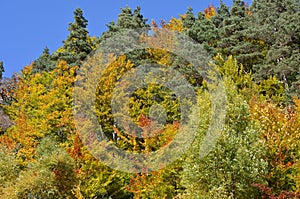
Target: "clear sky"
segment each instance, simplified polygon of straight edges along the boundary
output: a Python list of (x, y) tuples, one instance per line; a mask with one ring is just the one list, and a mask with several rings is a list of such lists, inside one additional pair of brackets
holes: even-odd
[[(100, 36), (103, 31), (107, 30), (106, 25), (111, 21), (115, 21), (122, 7), (128, 6), (135, 9), (139, 4), (141, 7), (141, 12), (145, 18), (148, 18), (149, 22), (153, 19), (157, 21), (163, 20), (168, 21), (172, 16), (177, 18), (179, 14), (184, 14), (189, 6), (193, 8), (195, 13), (201, 12), (211, 4), (216, 7), (219, 6), (219, 0), (105, 0), (14, 0), (0, 0), (0, 61), (3, 61), (5, 70), (4, 76), (9, 77), (15, 72), (20, 71), (24, 66), (28, 65), (41, 55), (43, 50), (47, 45), (51, 52), (55, 51), (58, 47), (62, 46), (62, 41), (66, 39), (69, 33), (67, 29), (70, 22), (73, 22), (73, 11), (79, 7), (83, 10), (85, 16), (89, 22), (88, 29), (91, 36)], [(233, 0), (222, 0), (226, 5), (231, 6)]]

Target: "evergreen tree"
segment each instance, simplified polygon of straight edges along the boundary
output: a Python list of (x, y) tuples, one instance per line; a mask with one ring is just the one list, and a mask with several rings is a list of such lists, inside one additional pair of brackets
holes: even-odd
[(45, 47), (41, 56), (33, 63), (33, 67), (32, 72), (35, 73), (40, 73), (46, 71), (48, 72), (54, 69), (55, 67), (55, 62), (53, 61), (49, 51), (49, 48), (47, 47)]
[(193, 13), (191, 8), (187, 11), (182, 19), (185, 30), (190, 37), (196, 41), (204, 45), (205, 49), (214, 57), (218, 52), (227, 56), (234, 55), (240, 63), (242, 63), (248, 71), (252, 69), (252, 65), (259, 62), (263, 57), (261, 52), (263, 47), (257, 40), (248, 37), (248, 11), (244, 2), (240, 0), (234, 0), (233, 5), (230, 9), (221, 1), (221, 5), (217, 10), (217, 14), (207, 17), (202, 12), (198, 13), (198, 19), (193, 18)]
[(204, 45), (204, 47), (211, 55), (215, 55), (216, 53), (214, 49), (215, 43), (218, 38), (218, 32), (215, 26), (211, 20), (206, 18), (204, 14), (200, 12), (199, 11), (197, 19), (195, 19), (191, 18), (192, 11), (190, 8), (186, 14), (186, 19), (183, 20), (183, 24), (186, 24), (188, 28), (186, 32), (192, 39), (199, 43)]
[(183, 17), (182, 18), (182, 23), (183, 27), (188, 29), (192, 27), (194, 24), (196, 19), (194, 15), (193, 10), (190, 6), (187, 11)]
[(64, 46), (56, 52), (53, 56), (54, 60), (64, 60), (70, 65), (79, 65), (93, 49), (94, 45), (90, 38), (88, 34), (89, 33), (87, 29), (88, 21), (83, 15), (83, 11), (79, 8), (77, 8), (74, 12), (74, 22), (69, 24), (69, 28), (67, 29), (71, 32), (70, 33), (68, 37), (64, 42), (63, 40)]
[(126, 29), (133, 29), (138, 28), (149, 27), (146, 25), (147, 19), (144, 19), (140, 12), (141, 8), (138, 6), (132, 13), (132, 11), (127, 5), (126, 7), (121, 9), (121, 13), (118, 15), (117, 26)]
[(261, 63), (255, 65), (254, 67), (256, 74), (256, 78), (258, 79), (266, 78), (271, 75), (275, 75), (283, 81), (286, 86), (286, 90), (288, 94), (294, 93), (295, 94), (299, 93), (299, 82), (300, 78), (299, 74), (300, 56), (299, 46), (300, 40), (300, 11), (299, 1), (295, 0), (288, 0), (284, 1), (276, 0), (269, 1), (255, 0), (252, 5), (252, 10), (253, 14), (251, 18), (251, 34), (258, 39), (261, 39), (266, 44), (266, 48), (264, 52), (265, 58)]
[(3, 63), (4, 62), (0, 61), (0, 80), (1, 80), (3, 76), (3, 72), (5, 71), (4, 68)]
[(224, 20), (228, 18), (230, 16), (229, 12), (229, 8), (221, 1), (223, 0), (220, 0), (220, 6), (217, 10), (217, 14), (216, 15), (212, 17), (212, 20), (216, 27), (216, 28), (220, 28), (224, 26)]
[(126, 29), (126, 28), (130, 29), (128, 28), (135, 28), (135, 24), (133, 22), (133, 14), (131, 9), (127, 6), (126, 7), (121, 9), (121, 13), (118, 16), (117, 22), (116, 25), (118, 26)]
[[(135, 9), (132, 11), (130, 7), (126, 6), (126, 7), (121, 9), (121, 12), (118, 16), (116, 23), (115, 22), (111, 22), (107, 25), (109, 29), (108, 31), (104, 32), (100, 38), (99, 37), (99, 42), (101, 42), (105, 40), (123, 32), (123, 31), (134, 30), (133, 34), (130, 36), (134, 36), (134, 34), (137, 33), (135, 36), (139, 37), (142, 32), (140, 31), (146, 32), (146, 31), (150, 26), (150, 25), (146, 23), (148, 19), (145, 19), (141, 13), (141, 9), (139, 6)], [(141, 49), (125, 54), (127, 58), (127, 59), (134, 63), (134, 65), (138, 65), (142, 64), (147, 56), (148, 55), (146, 51), (142, 49)], [(121, 40), (117, 43), (124, 44), (129, 43), (128, 38), (118, 38)], [(122, 48), (117, 47), (114, 49), (121, 49), (120, 52), (122, 55)]]
[[(248, 49), (244, 47), (248, 46), (246, 45), (245, 45), (243, 32), (246, 28), (247, 27), (245, 23), (245, 15), (246, 11), (245, 6), (243, 1), (238, 0), (234, 0), (229, 15), (227, 15), (219, 25), (219, 31), (220, 39), (217, 43), (217, 51), (227, 56), (232, 55), (236, 57), (238, 61), (242, 63), (247, 67), (247, 66), (243, 61), (241, 58), (242, 53), (243, 54), (247, 54)], [(224, 8), (226, 7), (222, 6), (224, 10), (222, 12), (226, 13)]]
[(100, 42), (118, 33), (127, 29), (136, 29), (147, 28), (151, 27), (147, 23), (148, 19), (144, 18), (140, 11), (142, 10), (139, 6), (132, 12), (131, 8), (127, 6), (126, 7), (121, 9), (121, 12), (118, 16), (117, 22), (116, 23), (112, 21), (107, 25), (108, 29), (108, 31), (104, 32), (100, 38), (99, 40)]

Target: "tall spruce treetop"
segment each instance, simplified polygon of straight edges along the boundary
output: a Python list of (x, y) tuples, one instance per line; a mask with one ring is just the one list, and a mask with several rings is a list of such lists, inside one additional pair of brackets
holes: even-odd
[(300, 81), (300, 74), (299, 70), (300, 60), (300, 6), (298, 0), (287, 0), (283, 1), (279, 0), (266, 1), (260, 0), (254, 0), (251, 8), (253, 13), (251, 17), (251, 34), (255, 37), (264, 41), (267, 47), (265, 51), (265, 58), (262, 63), (254, 65), (254, 68), (256, 72), (255, 74), (257, 79), (266, 78), (271, 75), (275, 75), (285, 83), (287, 94), (292, 95), (299, 95), (300, 93), (299, 85)]
[(196, 19), (194, 15), (193, 10), (190, 6), (185, 14), (182, 18), (182, 23), (183, 27), (189, 29), (187, 28), (191, 28), (194, 24)]
[[(148, 19), (145, 19), (141, 13), (141, 9), (139, 6), (135, 9), (132, 11), (130, 7), (126, 6), (126, 7), (121, 9), (121, 13), (118, 16), (118, 18), (116, 22), (111, 22), (107, 25), (109, 29), (107, 30), (109, 31), (104, 32), (99, 39), (99, 42), (101, 42), (108, 38), (112, 37), (122, 32), (130, 29), (131, 30), (146, 31), (150, 26), (147, 22)], [(145, 50), (138, 50), (133, 52), (126, 54), (127, 59), (129, 60), (135, 64), (140, 65), (143, 61), (147, 53)], [(127, 38), (120, 38), (119, 42), (122, 43), (122, 42), (127, 43)], [(137, 37), (140, 34), (136, 34)], [(124, 39), (123, 41), (120, 40)]]
[(232, 6), (228, 13), (227, 7), (221, 3), (221, 5), (216, 16), (212, 18), (219, 31), (219, 39), (216, 45), (217, 51), (222, 54), (227, 56), (232, 55), (238, 60), (238, 62), (243, 64), (246, 70), (252, 70), (252, 64), (259, 62), (262, 58), (261, 47), (256, 40), (248, 39), (247, 30), (249, 28), (248, 21), (248, 15), (246, 6), (244, 1), (238, 0), (234, 0)]
[(3, 76), (3, 72), (5, 71), (4, 68), (3, 63), (4, 62), (0, 61), (0, 80), (1, 80)]
[(132, 29), (148, 27), (150, 26), (146, 24), (147, 20), (148, 19), (144, 19), (142, 14), (140, 13), (141, 9), (139, 6), (132, 12), (131, 8), (127, 6), (126, 7), (121, 9), (121, 13), (118, 15), (117, 24), (118, 27), (124, 29)]
[(149, 19), (145, 19), (141, 13), (140, 10), (141, 12), (141, 7), (139, 6), (134, 10), (133, 15), (133, 20), (135, 23), (137, 28), (142, 27), (149, 27), (149, 25), (147, 25), (147, 20)]
[(133, 14), (131, 9), (127, 6), (126, 7), (121, 9), (121, 13), (118, 16), (117, 22), (117, 26), (125, 28), (135, 28), (135, 23), (133, 21)]
[(230, 14), (231, 16), (244, 17), (246, 13), (245, 10), (245, 2), (240, 0), (233, 0), (233, 5), (230, 10)]
[(216, 53), (214, 49), (215, 43), (218, 38), (218, 32), (216, 28), (211, 19), (206, 18), (204, 14), (201, 12), (198, 13), (198, 15), (197, 19), (193, 18), (192, 17), (193, 14), (191, 9), (189, 9), (186, 14), (185, 13), (186, 17), (187, 18), (183, 19), (183, 23), (186, 24), (187, 29), (186, 32), (190, 38), (191, 37), (194, 40), (201, 44), (203, 44), (204, 47), (213, 57)]
[(90, 40), (88, 33), (89, 35), (89, 33), (87, 29), (88, 21), (83, 15), (83, 11), (79, 8), (77, 8), (74, 12), (74, 22), (69, 24), (69, 28), (67, 29), (71, 32), (70, 33), (68, 37), (64, 42), (63, 40), (64, 46), (56, 52), (53, 56), (55, 60), (64, 60), (70, 65), (79, 65), (81, 61), (85, 59), (87, 55), (91, 52), (93, 48), (93, 44)]
[(216, 15), (212, 17), (212, 20), (216, 27), (219, 28), (223, 27), (224, 25), (224, 20), (228, 18), (230, 16), (229, 9), (222, 1), (223, 0), (220, 0), (220, 6), (221, 7), (217, 8), (217, 13)]
[(126, 6), (126, 7), (121, 9), (121, 13), (118, 16), (117, 22), (116, 23), (112, 21), (107, 25), (108, 29), (108, 31), (104, 32), (102, 35), (99, 40), (100, 42), (105, 39), (117, 34), (117, 33), (127, 29), (134, 29), (147, 28), (151, 27), (147, 23), (148, 19), (145, 19), (141, 13), (141, 9), (139, 6), (135, 9), (132, 11), (130, 7)]
[[(243, 19), (245, 16), (245, 11), (244, 2), (243, 2), (239, 0), (234, 0), (233, 4), (230, 10), (230, 15), (226, 17), (224, 17), (222, 26), (220, 28), (219, 26), (221, 36), (225, 39), (220, 42), (221, 47), (232, 46), (227, 43), (234, 44), (235, 41), (232, 40), (234, 40), (240, 39), (235, 37), (241, 35), (237, 35), (235, 34), (239, 33), (240, 30), (244, 29)], [(233, 36), (236, 35), (233, 39), (228, 37)]]
[(32, 72), (35, 73), (40, 73), (46, 71), (48, 72), (54, 69), (55, 67), (55, 63), (56, 62), (52, 61), (52, 56), (51, 58), (50, 52), (48, 47), (45, 47), (41, 56), (33, 63), (33, 67)]

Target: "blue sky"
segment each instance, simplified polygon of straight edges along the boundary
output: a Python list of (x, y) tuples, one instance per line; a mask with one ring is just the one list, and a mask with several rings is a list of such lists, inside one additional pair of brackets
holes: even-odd
[[(219, 6), (219, 0), (180, 0), (176, 1), (166, 0), (111, 0), (109, 1), (97, 0), (9, 0), (0, 0), (0, 22), (1, 26), (0, 33), (0, 61), (4, 62), (5, 71), (4, 76), (9, 77), (15, 72), (19, 72), (24, 66), (28, 65), (41, 55), (43, 50), (47, 45), (51, 52), (52, 52), (62, 45), (62, 41), (66, 39), (69, 33), (67, 29), (70, 22), (73, 22), (73, 11), (79, 7), (84, 11), (84, 15), (89, 21), (88, 29), (91, 36), (95, 35), (100, 36), (102, 32), (106, 30), (106, 24), (116, 20), (121, 8), (127, 5), (132, 8), (136, 8), (139, 4), (141, 7), (141, 13), (150, 21), (153, 19), (157, 21), (162, 19), (168, 21), (172, 16), (177, 18), (179, 14), (184, 14), (189, 6), (193, 8), (195, 13), (202, 11), (211, 4), (215, 6)], [(232, 0), (223, 0), (223, 2), (229, 6), (232, 4)]]

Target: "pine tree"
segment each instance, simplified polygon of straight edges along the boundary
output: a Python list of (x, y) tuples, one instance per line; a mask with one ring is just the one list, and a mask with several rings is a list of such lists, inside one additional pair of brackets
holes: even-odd
[(54, 69), (55, 67), (55, 62), (53, 61), (49, 51), (49, 48), (47, 47), (45, 47), (41, 56), (33, 63), (33, 67), (32, 72), (35, 73), (40, 73), (46, 71), (48, 72)]
[(217, 8), (217, 13), (216, 15), (212, 17), (212, 20), (216, 27), (216, 28), (220, 28), (224, 26), (224, 20), (228, 18), (230, 16), (229, 12), (229, 8), (221, 1), (223, 0), (220, 0), (220, 6), (221, 7)]
[(135, 23), (134, 25), (132, 18), (133, 20), (133, 14), (131, 9), (127, 6), (126, 7), (121, 9), (121, 13), (118, 16), (117, 22), (116, 25), (123, 28), (135, 28)]
[(182, 23), (183, 27), (189, 29), (187, 28), (191, 28), (194, 24), (196, 19), (194, 15), (193, 10), (190, 6), (187, 11), (183, 16), (182, 19)]
[(147, 28), (151, 27), (147, 24), (148, 19), (144, 18), (140, 11), (142, 9), (138, 6), (133, 12), (130, 7), (126, 6), (126, 7), (121, 9), (121, 13), (118, 16), (116, 23), (112, 21), (107, 25), (108, 29), (108, 31), (104, 32), (100, 38), (99, 40), (100, 42), (118, 33), (127, 29), (136, 29)]
[(74, 22), (69, 24), (69, 28), (67, 29), (71, 32), (70, 33), (68, 37), (64, 42), (63, 40), (64, 46), (60, 49), (53, 55), (55, 61), (56, 60), (65, 60), (70, 66), (79, 65), (93, 49), (94, 45), (90, 38), (88, 34), (89, 33), (87, 29), (88, 21), (83, 15), (83, 11), (79, 8), (77, 8), (74, 12)]
[[(192, 39), (201, 44), (203, 44), (204, 48), (212, 55), (215, 55), (216, 53), (213, 47), (215, 47), (215, 43), (218, 38), (218, 32), (215, 26), (211, 20), (206, 18), (204, 14), (204, 13), (199, 12), (198, 15), (193, 24), (191, 22), (193, 21), (191, 19), (189, 23), (187, 23), (193, 25), (189, 25), (189, 27), (186, 31), (186, 32)], [(191, 10), (187, 10), (189, 11), (186, 13), (186, 17), (192, 15), (190, 14)], [(182, 21), (186, 23), (188, 22), (186, 21)]]
[(138, 6), (132, 13), (132, 9), (131, 11), (130, 7), (126, 6), (126, 7), (121, 9), (121, 13), (118, 15), (117, 24), (115, 24), (119, 27), (126, 29), (133, 29), (138, 28), (149, 27), (146, 25), (147, 19), (144, 19), (140, 12), (141, 8)]
[(242, 31), (246, 29), (245, 18), (245, 13), (246, 13), (245, 9), (244, 2), (239, 0), (234, 0), (233, 4), (230, 10), (229, 17), (227, 14), (227, 17), (223, 19), (223, 24), (222, 22), (219, 26), (219, 31), (220, 39), (217, 43), (217, 51), (227, 56), (232, 55), (234, 55), (238, 60), (240, 63), (239, 55), (241, 54), (248, 53), (242, 48), (244, 44), (244, 43)]
[(3, 65), (3, 63), (4, 62), (0, 61), (0, 80), (1, 80), (3, 76), (3, 72), (5, 72)]
[[(100, 43), (107, 39), (122, 33), (122, 32), (126, 31), (133, 30), (131, 37), (132, 36), (140, 37), (141, 34), (147, 31), (147, 30), (150, 26), (146, 23), (148, 19), (145, 19), (141, 13), (141, 9), (139, 6), (135, 9), (132, 11), (130, 7), (126, 6), (126, 7), (121, 9), (121, 13), (118, 16), (116, 23), (115, 22), (111, 22), (107, 25), (109, 29), (109, 30), (103, 33), (99, 40)], [(135, 51), (125, 54), (128, 60), (129, 60), (135, 64), (135, 65), (139, 65), (143, 63), (147, 54), (147, 53), (144, 49), (140, 49)], [(128, 38), (124, 37), (118, 37), (119, 40), (118, 43), (125, 44), (128, 42)], [(120, 54), (124, 53), (121, 48)], [(120, 48), (116, 48), (114, 49), (118, 49)]]
[(251, 34), (258, 39), (265, 41), (266, 48), (264, 52), (265, 58), (262, 62), (254, 66), (256, 78), (258, 79), (266, 78), (271, 75), (275, 75), (285, 83), (287, 94), (299, 94), (299, 83), (300, 77), (299, 73), (300, 57), (299, 45), (300, 41), (300, 6), (298, 0), (289, 0), (285, 1), (275, 0), (270, 1), (254, 0), (251, 8), (253, 13), (251, 20)]

